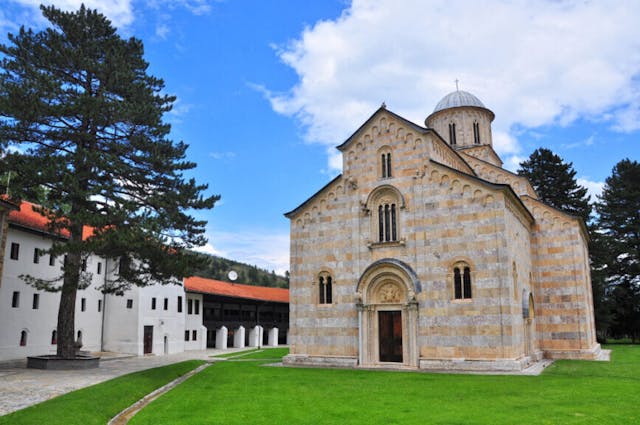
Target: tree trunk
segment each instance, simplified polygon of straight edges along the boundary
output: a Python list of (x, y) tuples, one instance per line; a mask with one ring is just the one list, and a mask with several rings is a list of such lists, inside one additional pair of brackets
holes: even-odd
[[(67, 254), (66, 263), (64, 266), (64, 275), (58, 314), (57, 331), (57, 356), (63, 358), (74, 358), (76, 354), (75, 337), (75, 313), (77, 289), (79, 282), (81, 262), (81, 254), (76, 252)], [(71, 232), (70, 243), (82, 238), (82, 231), (83, 225), (74, 225), (71, 226)]]

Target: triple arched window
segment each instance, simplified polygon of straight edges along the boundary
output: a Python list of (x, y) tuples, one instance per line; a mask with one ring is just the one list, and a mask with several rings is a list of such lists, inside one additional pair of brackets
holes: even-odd
[(332, 304), (332, 292), (333, 280), (331, 275), (326, 272), (321, 272), (318, 277), (318, 288), (319, 292), (318, 303), (321, 304)]
[(397, 241), (397, 207), (396, 203), (392, 203), (386, 202), (378, 205), (378, 232), (379, 242), (384, 242)]
[(470, 267), (467, 263), (463, 262), (459, 262), (454, 265), (453, 270), (453, 277), (454, 297), (456, 300), (465, 299), (471, 299), (472, 297), (471, 271)]

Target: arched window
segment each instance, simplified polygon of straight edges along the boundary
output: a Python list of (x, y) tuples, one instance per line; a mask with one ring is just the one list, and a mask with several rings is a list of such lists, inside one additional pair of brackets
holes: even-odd
[(379, 242), (384, 242), (397, 241), (397, 208), (395, 203), (387, 203), (378, 205), (378, 224), (379, 222), (378, 230)]
[(324, 272), (319, 275), (318, 280), (319, 296), (318, 300), (319, 304), (332, 304), (332, 277), (328, 273)]
[(449, 126), (449, 140), (451, 145), (456, 145), (456, 127), (455, 123), (450, 123)]
[(51, 336), (51, 343), (52, 345), (56, 345), (57, 343), (57, 331), (55, 330), (53, 330)]
[(454, 297), (456, 299), (472, 299), (471, 274), (470, 268), (465, 262), (460, 262), (455, 264), (453, 271)]
[(392, 159), (391, 150), (389, 146), (384, 146), (378, 151), (380, 159), (379, 168), (380, 166), (380, 178), (392, 178)]
[(476, 144), (480, 144), (480, 137), (479, 124), (478, 122), (474, 122), (473, 125), (474, 143)]
[(19, 345), (22, 346), (26, 346), (27, 344), (27, 332), (26, 330), (22, 330), (20, 334), (20, 340)]

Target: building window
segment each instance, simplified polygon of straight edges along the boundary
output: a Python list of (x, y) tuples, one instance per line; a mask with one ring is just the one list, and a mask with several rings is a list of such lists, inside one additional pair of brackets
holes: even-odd
[(453, 271), (454, 289), (454, 295), (455, 299), (472, 299), (471, 284), (471, 278), (470, 267), (465, 263), (457, 263), (454, 267)]
[(164, 298), (164, 309), (165, 311), (168, 310), (168, 298)]
[(82, 346), (82, 342), (83, 334), (81, 330), (78, 330), (77, 332), (77, 336), (76, 343), (77, 343), (81, 346)]
[(480, 137), (479, 124), (478, 122), (474, 122), (473, 125), (474, 143), (476, 144), (480, 144)]
[(19, 291), (14, 291), (12, 297), (12, 304), (11, 304), (13, 308), (17, 308), (19, 307), (20, 293)]
[(102, 270), (102, 264), (103, 263), (99, 262), (97, 264), (97, 269), (96, 271), (98, 275), (100, 275)]
[(54, 266), (55, 264), (56, 257), (54, 255), (50, 254), (49, 259), (49, 264), (50, 266)]
[(40, 259), (40, 251), (38, 248), (34, 248), (34, 253), (33, 262), (34, 264), (38, 264)]
[(98, 300), (98, 312), (101, 312), (102, 308), (102, 300)]
[(378, 218), (379, 242), (397, 241), (397, 211), (395, 203), (386, 203), (378, 206)]
[(193, 314), (193, 300), (191, 299), (187, 299), (187, 314)]
[(332, 277), (327, 273), (322, 272), (318, 278), (319, 290), (319, 304), (332, 304)]
[(451, 145), (456, 145), (456, 127), (455, 123), (450, 123), (449, 126), (449, 140)]
[(119, 258), (118, 269), (118, 274), (126, 274), (130, 267), (130, 260), (128, 257), (124, 256)]
[(51, 336), (51, 343), (52, 345), (56, 345), (57, 343), (57, 331), (55, 330), (53, 330)]
[(189, 341), (189, 337), (190, 333), (189, 330), (185, 330), (185, 341)]
[(194, 314), (198, 315), (199, 314), (200, 304), (200, 300), (196, 299), (195, 302)]
[(85, 272), (87, 268), (87, 259), (83, 259), (81, 264), (81, 268), (83, 272)]
[(182, 296), (178, 296), (177, 299), (177, 312), (180, 313), (181, 313), (183, 309), (182, 300)]
[(391, 178), (392, 176), (391, 157), (391, 153), (387, 152), (388, 153), (382, 153), (381, 156), (381, 177), (384, 178)]
[(81, 298), (81, 310), (82, 312), (86, 311), (86, 298), (82, 297), (84, 298)]
[(22, 330), (20, 334), (20, 340), (19, 345), (22, 346), (26, 346), (27, 344), (27, 332), (26, 330)]
[(20, 246), (19, 243), (12, 242), (11, 245), (10, 258), (13, 260), (18, 260), (19, 258), (19, 250)]
[(39, 295), (38, 293), (34, 293), (33, 295), (33, 299), (32, 308), (34, 309), (38, 309), (39, 307)]
[(126, 308), (128, 309), (132, 309), (133, 307), (133, 300), (131, 299), (127, 299), (126, 304)]
[(197, 330), (192, 330), (192, 341), (197, 341)]
[(156, 309), (156, 299), (154, 296), (151, 300), (151, 309), (154, 310)]

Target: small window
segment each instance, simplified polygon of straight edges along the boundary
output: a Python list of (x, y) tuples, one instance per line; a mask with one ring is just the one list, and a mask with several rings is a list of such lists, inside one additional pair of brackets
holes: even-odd
[(154, 310), (156, 309), (156, 299), (154, 296), (151, 300), (151, 309)]
[(182, 296), (178, 296), (177, 299), (177, 312), (180, 313), (182, 312), (183, 308), (183, 303)]
[(20, 340), (19, 345), (22, 346), (26, 346), (27, 344), (27, 332), (26, 330), (22, 330), (20, 334)]
[(57, 343), (57, 331), (55, 330), (53, 330), (51, 336), (51, 343), (52, 345), (56, 345)]
[(86, 298), (82, 297), (84, 298), (81, 298), (81, 310), (82, 312), (86, 311)]
[(102, 308), (102, 300), (98, 300), (98, 312), (101, 312)]
[(164, 298), (164, 309), (165, 311), (168, 310), (168, 298)]
[(480, 137), (479, 124), (478, 122), (474, 122), (473, 125), (474, 143), (476, 144), (480, 144)]
[(128, 309), (132, 309), (133, 307), (133, 300), (131, 299), (127, 299), (126, 302), (126, 308)]
[(456, 124), (454, 123), (450, 123), (449, 126), (449, 140), (451, 145), (456, 145)]
[(453, 279), (454, 277), (454, 295), (455, 299), (472, 299), (471, 288), (471, 279), (470, 268), (464, 263), (458, 263), (454, 268)]
[(190, 334), (189, 330), (185, 330), (185, 341), (189, 341), (189, 338)]
[(97, 263), (97, 267), (96, 271), (98, 275), (100, 275), (102, 271), (102, 263), (100, 262)]
[(319, 304), (332, 304), (332, 277), (326, 273), (322, 273), (319, 277)]
[(38, 293), (34, 293), (33, 296), (33, 300), (32, 307), (34, 310), (39, 308), (39, 295)]
[(50, 254), (49, 259), (49, 264), (50, 266), (54, 266), (55, 264), (56, 257), (54, 255)]
[(197, 330), (193, 330), (192, 333), (192, 339), (193, 341), (197, 341)]
[(38, 248), (34, 248), (34, 253), (33, 262), (34, 264), (38, 264), (40, 260), (40, 251)]
[(382, 178), (391, 178), (392, 176), (391, 157), (391, 153), (386, 152), (388, 153), (382, 153), (381, 156), (381, 174)]
[(195, 309), (194, 314), (198, 315), (199, 313), (200, 304), (200, 300), (196, 299), (195, 302)]
[(13, 260), (18, 260), (19, 258), (19, 250), (20, 246), (19, 243), (12, 242), (11, 245), (10, 258)]
[(191, 299), (187, 299), (187, 314), (193, 314), (193, 300)]
[(78, 330), (77, 333), (77, 338), (76, 340), (81, 346), (82, 342), (83, 334), (81, 330)]
[(126, 274), (130, 267), (130, 260), (128, 257), (124, 256), (119, 258), (118, 269), (118, 274)]
[(87, 266), (87, 259), (83, 259), (81, 264), (81, 268), (83, 272), (86, 272)]
[(20, 292), (18, 291), (14, 291), (12, 297), (12, 304), (11, 304), (13, 308), (18, 308), (19, 306), (20, 296)]

